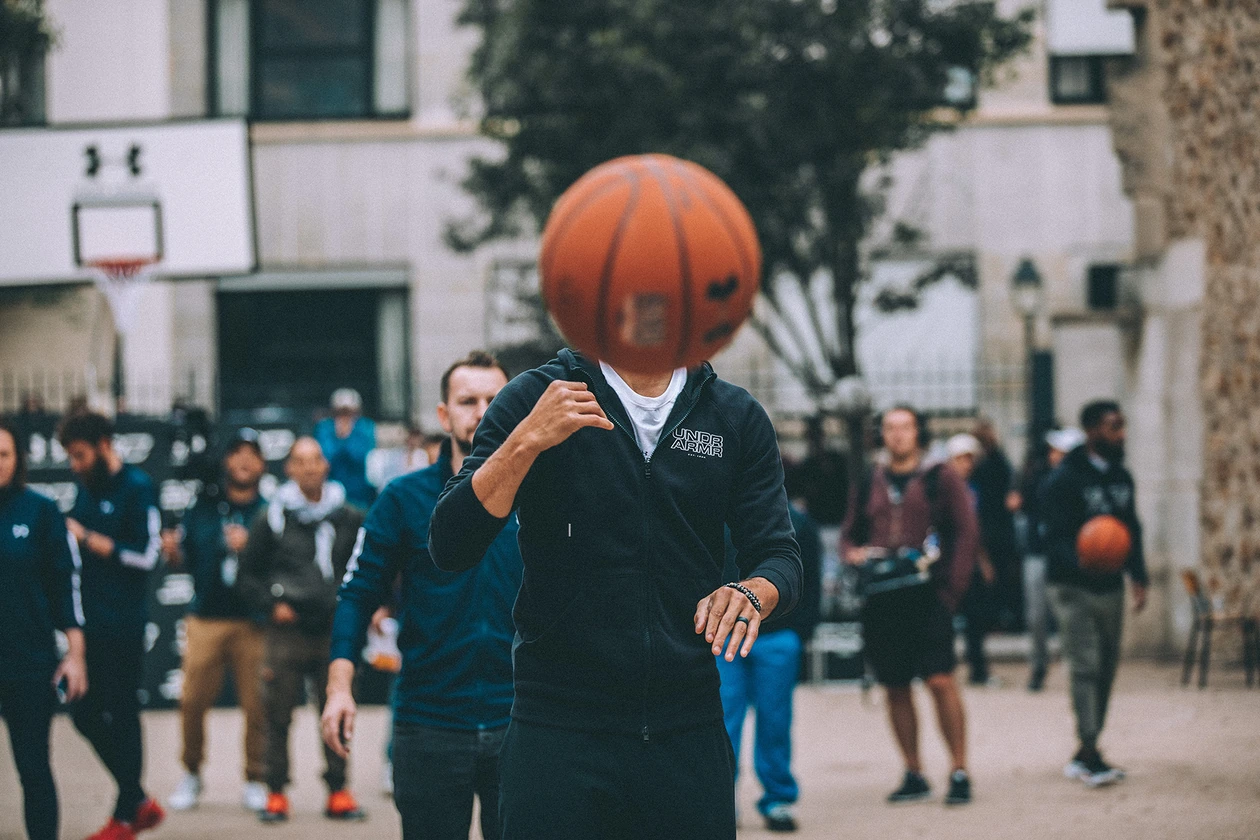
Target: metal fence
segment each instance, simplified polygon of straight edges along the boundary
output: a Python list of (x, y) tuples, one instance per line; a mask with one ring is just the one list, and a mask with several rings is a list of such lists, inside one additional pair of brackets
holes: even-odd
[[(109, 373), (87, 366), (80, 369), (52, 369), (40, 368), (0, 369), (0, 416), (34, 408), (56, 414), (62, 413), (76, 403), (98, 406), (112, 404), (111, 383)], [(129, 413), (150, 416), (163, 416), (169, 412), (174, 401), (188, 396), (175, 387), (166, 371), (141, 372), (129, 372), (125, 385), (125, 407)]]

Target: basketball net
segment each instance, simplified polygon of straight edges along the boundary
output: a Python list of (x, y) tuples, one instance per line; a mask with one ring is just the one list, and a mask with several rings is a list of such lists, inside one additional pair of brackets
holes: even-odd
[(114, 258), (96, 260), (86, 264), (91, 268), (95, 285), (105, 296), (110, 307), (117, 332), (126, 338), (133, 326), (141, 294), (153, 277), (150, 269), (155, 260), (144, 258)]

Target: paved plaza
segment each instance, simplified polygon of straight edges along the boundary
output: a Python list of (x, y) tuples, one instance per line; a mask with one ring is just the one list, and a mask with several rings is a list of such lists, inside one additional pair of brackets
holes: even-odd
[[(1215, 670), (1208, 690), (1181, 689), (1175, 666), (1125, 662), (1103, 744), (1107, 757), (1129, 770), (1129, 780), (1111, 789), (1088, 790), (1061, 777), (1061, 767), (1074, 749), (1064, 670), (1056, 665), (1043, 694), (1031, 695), (1023, 689), (1024, 670), (1015, 664), (996, 667), (1005, 687), (966, 690), (976, 801), (966, 808), (947, 809), (939, 802), (948, 768), (925, 695), (919, 695), (927, 773), (935, 788), (934, 801), (891, 807), (882, 798), (897, 783), (900, 770), (877, 691), (867, 696), (849, 686), (802, 686), (797, 693), (796, 766), (802, 787), (799, 838), (1009, 840), (1254, 840), (1260, 836), (1260, 689), (1248, 691), (1239, 672)], [(386, 719), (383, 709), (369, 708), (361, 718), (352, 765), (352, 786), (371, 815), (366, 824), (336, 825), (322, 818), (321, 770), (314, 714), (304, 710), (294, 724), (295, 783), (291, 791), (294, 817), (286, 826), (262, 826), (239, 808), (240, 715), (234, 710), (217, 710), (211, 715), (206, 796), (197, 811), (170, 815), (165, 824), (147, 837), (157, 840), (222, 840), (229, 837), (396, 839), (400, 833), (392, 804), (378, 793)], [(55, 723), (54, 757), (62, 802), (62, 838), (80, 839), (103, 823), (112, 805), (113, 786), (86, 744), (63, 717)], [(152, 711), (144, 716), (148, 790), (164, 799), (181, 774), (177, 713)], [(7, 751), (0, 755), (0, 840), (21, 839), (19, 787)], [(745, 753), (739, 788), (743, 840), (776, 836), (763, 831), (753, 807), (758, 793)]]

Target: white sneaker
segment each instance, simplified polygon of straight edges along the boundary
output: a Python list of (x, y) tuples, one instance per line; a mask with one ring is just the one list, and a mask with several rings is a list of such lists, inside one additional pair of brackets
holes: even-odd
[(1074, 759), (1066, 765), (1063, 772), (1066, 778), (1074, 780), (1078, 780), (1090, 774), (1084, 762)]
[(242, 790), (242, 804), (245, 809), (254, 812), (261, 812), (266, 808), (268, 793), (267, 787), (260, 782), (253, 781), (244, 783)]
[(192, 809), (198, 805), (202, 789), (202, 782), (199, 775), (192, 773), (185, 773), (174, 792), (171, 793), (167, 800), (168, 806), (175, 811), (184, 811)]
[(381, 779), (381, 792), (383, 796), (392, 797), (394, 790), (394, 784), (392, 767), (392, 763), (388, 761), (383, 765)]

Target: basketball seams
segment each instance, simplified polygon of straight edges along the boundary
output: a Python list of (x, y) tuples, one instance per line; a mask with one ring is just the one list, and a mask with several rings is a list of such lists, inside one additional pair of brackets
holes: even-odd
[(716, 216), (730, 239), (738, 255), (746, 277), (752, 282), (759, 283), (760, 278), (755, 276), (755, 260), (745, 252), (744, 244), (740, 236), (736, 225), (712, 197), (708, 194), (705, 182), (684, 163), (680, 161), (674, 165), (676, 169), (695, 185), (694, 193), (698, 195)]
[(601, 358), (608, 358), (607, 307), (612, 275), (622, 238), (638, 201), (640, 192), (640, 176), (633, 168), (628, 167), (621, 177), (630, 182), (630, 194), (610, 240), (599, 282), (595, 322), (597, 347)]
[(669, 212), (671, 223), (675, 233), (678, 253), (681, 294), (680, 330), (674, 356), (674, 368), (680, 366), (690, 348), (690, 340), (692, 324), (692, 281), (690, 259), (687, 241), (675, 202), (676, 191), (668, 181), (667, 174), (659, 158), (651, 157), (643, 163), (659, 186)]
[(555, 220), (555, 226), (550, 233), (544, 231), (544, 251), (541, 255), (539, 269), (544, 282), (551, 276), (551, 269), (555, 253), (560, 241), (571, 225), (587, 207), (625, 182), (620, 173), (610, 173), (610, 177), (602, 183), (597, 182), (603, 179), (598, 179), (586, 188), (586, 194), (572, 204), (571, 208), (566, 208), (563, 218)]

